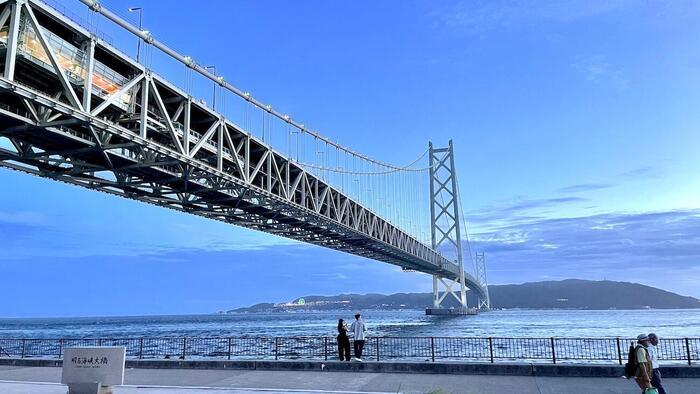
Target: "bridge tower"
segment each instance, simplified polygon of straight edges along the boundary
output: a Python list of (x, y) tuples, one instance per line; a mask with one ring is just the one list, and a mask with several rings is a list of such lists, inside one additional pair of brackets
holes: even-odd
[(479, 309), (490, 309), (490, 297), (488, 289), (488, 285), (486, 273), (486, 265), (485, 254), (482, 252), (480, 252), (475, 254), (475, 260), (476, 278), (479, 283), (483, 286), (485, 293), (485, 297), (479, 297)]
[[(469, 308), (467, 301), (467, 287), (465, 279), (464, 264), (462, 249), (462, 238), (460, 202), (454, 158), (454, 151), (451, 139), (447, 148), (434, 148), (432, 142), (429, 143), (431, 238), (433, 249), (439, 251), (454, 248), (456, 255), (456, 263), (459, 268), (459, 277), (448, 278), (433, 274), (433, 307), (426, 310), (428, 315), (456, 315), (477, 314), (476, 308)], [(441, 306), (448, 294), (456, 299), (461, 307), (448, 309)], [(489, 308), (488, 292), (485, 297), (479, 297), (479, 308)], [(483, 270), (484, 282), (478, 277), (479, 284), (485, 284), (485, 269), (482, 258), (482, 267), (476, 270)]]

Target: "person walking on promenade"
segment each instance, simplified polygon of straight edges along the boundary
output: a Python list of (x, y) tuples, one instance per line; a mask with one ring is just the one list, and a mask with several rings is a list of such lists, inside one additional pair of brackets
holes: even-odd
[(364, 322), (361, 318), (361, 314), (355, 314), (355, 320), (352, 324), (350, 328), (351, 334), (354, 339), (354, 349), (355, 359), (358, 361), (362, 361), (362, 353), (365, 342), (365, 336), (367, 329)]
[(657, 346), (659, 342), (658, 336), (654, 333), (650, 333), (648, 336), (650, 344), (647, 348), (650, 358), (652, 366), (653, 374), (651, 378), (651, 383), (653, 387), (657, 388), (659, 394), (666, 394), (665, 390), (662, 385), (661, 380), (661, 376), (659, 368), (658, 355), (658, 350)]
[(635, 354), (637, 365), (635, 376), (636, 381), (643, 393), (647, 390), (654, 387), (651, 382), (651, 378), (653, 374), (651, 359), (647, 350), (649, 343), (649, 337), (645, 334), (640, 334), (637, 338), (638, 345), (635, 348)]
[(337, 330), (338, 330), (337, 341), (340, 361), (350, 361), (351, 357), (350, 350), (350, 342), (347, 333), (347, 326), (343, 319), (339, 319)]

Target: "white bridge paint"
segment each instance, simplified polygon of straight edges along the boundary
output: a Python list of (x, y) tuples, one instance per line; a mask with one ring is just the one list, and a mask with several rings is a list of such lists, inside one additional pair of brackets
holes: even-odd
[[(361, 256), (432, 275), (463, 305), (465, 288), (472, 288), (488, 304), (486, 284), (464, 271), (462, 262), (448, 260), (432, 245), (427, 245), (296, 163), (212, 109), (198, 103), (186, 93), (39, 0), (0, 0), (0, 27), (8, 27), (0, 46), (5, 65), (0, 80), (0, 136), (10, 144), (10, 148), (0, 147), (0, 166), (265, 232)], [(60, 35), (63, 48), (80, 48), (85, 58), (78, 68), (89, 75), (99, 66), (119, 70), (127, 82), (109, 95), (97, 94), (93, 79), (66, 67), (52, 44)], [(21, 44), (29, 26), (34, 35), (31, 48)], [(109, 12), (91, 2), (92, 9), (109, 17)], [(450, 280), (459, 284), (459, 296), (452, 290)], [(129, 92), (130, 105), (119, 102)], [(179, 58), (175, 52), (158, 47), (167, 54)], [(153, 38), (148, 36), (145, 43), (156, 46)], [(456, 192), (453, 183), (444, 185)], [(459, 219), (454, 210), (446, 212)], [(38, 60), (35, 53), (47, 54)]]

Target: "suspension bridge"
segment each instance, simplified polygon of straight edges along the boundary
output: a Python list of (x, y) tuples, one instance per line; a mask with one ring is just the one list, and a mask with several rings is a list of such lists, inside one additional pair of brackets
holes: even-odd
[[(202, 65), (157, 40), (151, 33), (128, 22), (128, 18), (108, 9), (95, 0), (81, 0), (96, 19), (132, 33), (139, 42), (138, 60), (126, 54), (90, 23), (40, 0), (0, 0), (0, 165), (7, 168), (260, 231), (361, 256), (433, 276), (434, 304), (428, 314), (459, 314), (474, 313), (467, 305), (467, 288), (478, 294), (478, 308), (490, 307), (483, 254), (473, 254), (468, 246), (461, 208), (452, 141), (441, 147), (430, 146), (419, 158), (405, 165), (396, 165), (363, 155), (318, 133), (227, 82), (210, 67)], [(167, 61), (179, 65), (183, 77), (179, 84), (158, 74), (155, 69)], [(211, 103), (198, 98), (204, 88), (213, 90)], [(443, 308), (447, 296), (457, 300), (459, 308)]]

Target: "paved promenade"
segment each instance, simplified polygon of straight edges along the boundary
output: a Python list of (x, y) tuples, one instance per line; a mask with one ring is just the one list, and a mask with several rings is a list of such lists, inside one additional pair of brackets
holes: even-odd
[[(293, 390), (303, 390), (300, 392), (342, 392), (441, 393), (480, 393), (489, 394), (516, 393), (520, 394), (599, 393), (639, 393), (636, 384), (623, 378), (596, 378), (512, 376), (460, 375), (342, 372), (298, 371), (260, 371), (226, 370), (127, 369), (125, 383), (131, 385), (184, 386), (200, 388), (196, 390), (185, 390), (127, 387), (114, 392), (130, 394), (178, 392), (186, 394), (209, 392), (214, 393), (253, 393), (260, 389)], [(0, 381), (60, 382), (61, 369), (53, 367), (18, 367), (0, 366)], [(666, 379), (666, 386), (673, 394), (697, 394), (700, 386), (700, 379)], [(32, 391), (41, 394), (65, 394), (57, 390), (64, 387), (51, 385)], [(2, 383), (0, 392), (9, 394), (22, 393), (27, 391), (10, 391), (12, 384)], [(224, 388), (228, 390), (205, 390), (204, 387)]]
[[(300, 394), (318, 394), (322, 393), (341, 394), (394, 394), (392, 393), (374, 393), (360, 392), (338, 391), (294, 390), (285, 389), (281, 390), (271, 389), (235, 389), (204, 387), (190, 387), (156, 386), (125, 385), (113, 387), (112, 394), (260, 394), (264, 393), (273, 394), (287, 393)], [(64, 385), (56, 383), (42, 383), (14, 382), (0, 381), (0, 392), (3, 394), (66, 394), (68, 387)]]

